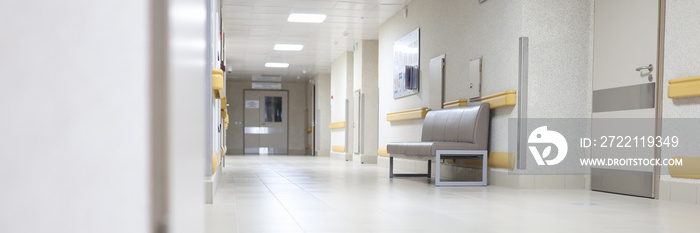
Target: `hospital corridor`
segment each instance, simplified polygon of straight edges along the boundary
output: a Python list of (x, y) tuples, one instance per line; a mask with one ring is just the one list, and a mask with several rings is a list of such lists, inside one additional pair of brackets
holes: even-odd
[(700, 25), (700, 0), (108, 0), (32, 1), (0, 0), (0, 211), (0, 233), (81, 232), (150, 233), (292, 233), (623, 232), (700, 232)]

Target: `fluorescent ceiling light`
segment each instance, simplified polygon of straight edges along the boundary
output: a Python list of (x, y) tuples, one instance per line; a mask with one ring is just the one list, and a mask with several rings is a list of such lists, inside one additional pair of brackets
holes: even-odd
[(324, 22), (327, 16), (324, 14), (304, 14), (292, 13), (294, 14), (290, 14), (288, 18), (288, 22), (309, 23), (320, 23)]
[(287, 63), (277, 63), (269, 62), (265, 64), (265, 67), (272, 68), (285, 68), (289, 67), (289, 64)]
[(304, 46), (303, 45), (295, 44), (275, 44), (274, 49), (274, 50), (283, 51), (300, 51), (302, 50)]

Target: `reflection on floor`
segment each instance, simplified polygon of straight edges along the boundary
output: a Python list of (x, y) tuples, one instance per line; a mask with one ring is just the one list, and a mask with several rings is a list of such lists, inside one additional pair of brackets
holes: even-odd
[(448, 187), (436, 188), (424, 178), (408, 178), (388, 179), (388, 169), (370, 165), (357, 165), (350, 162), (332, 160), (326, 157), (292, 156), (227, 156), (221, 186), (215, 197), (214, 205), (206, 205), (207, 232), (307, 232), (475, 232), (698, 232), (700, 228), (700, 206), (581, 190), (521, 190), (493, 186), (483, 187)]

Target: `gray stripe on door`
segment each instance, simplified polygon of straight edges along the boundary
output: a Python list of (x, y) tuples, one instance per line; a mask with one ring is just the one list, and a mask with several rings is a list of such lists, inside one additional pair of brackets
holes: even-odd
[(655, 104), (655, 83), (651, 83), (606, 89), (598, 90), (593, 91), (592, 113), (603, 112), (642, 109), (654, 108)]

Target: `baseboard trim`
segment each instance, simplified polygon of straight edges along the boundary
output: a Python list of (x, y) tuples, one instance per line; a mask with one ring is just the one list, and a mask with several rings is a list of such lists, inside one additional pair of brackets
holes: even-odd
[(330, 155), (330, 150), (323, 150), (319, 151), (316, 151), (316, 155), (318, 156), (322, 156), (329, 157)]
[(342, 152), (330, 152), (330, 155), (331, 159), (347, 161), (349, 161), (350, 160), (346, 157), (346, 153)]
[(288, 154), (291, 155), (306, 155), (306, 151), (305, 149), (299, 150), (294, 150), (290, 149), (289, 151), (288, 149)]
[(663, 179), (659, 182), (659, 200), (663, 200), (677, 202), (700, 205), (700, 183), (696, 180), (675, 178), (671, 178), (672, 180), (665, 179), (661, 178)]
[(227, 155), (239, 155), (244, 154), (244, 150), (239, 148), (240, 149), (228, 148), (228, 150), (226, 154)]
[(222, 169), (221, 165), (220, 164), (217, 168), (216, 172), (210, 177), (206, 177), (204, 182), (205, 194), (205, 204), (213, 204), (213, 200), (216, 193), (220, 184)]
[(361, 154), (353, 154), (353, 162), (359, 164), (377, 164), (377, 159), (378, 155), (374, 154), (375, 155)]

